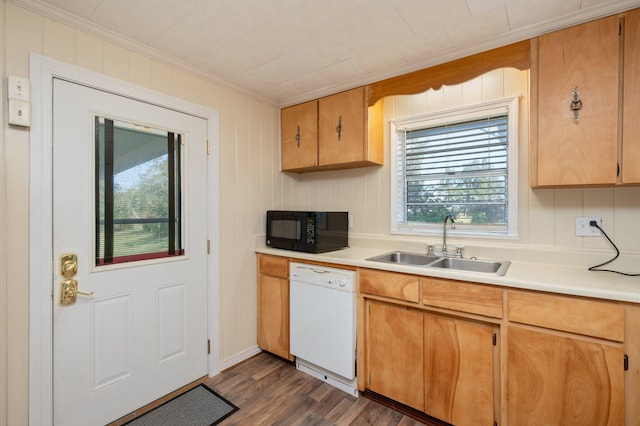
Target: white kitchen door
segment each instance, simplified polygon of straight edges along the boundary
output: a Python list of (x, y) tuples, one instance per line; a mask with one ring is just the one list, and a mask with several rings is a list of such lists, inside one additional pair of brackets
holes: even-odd
[(55, 78), (53, 88), (53, 286), (53, 416), (55, 425), (103, 425), (207, 374), (207, 121), (201, 118)]

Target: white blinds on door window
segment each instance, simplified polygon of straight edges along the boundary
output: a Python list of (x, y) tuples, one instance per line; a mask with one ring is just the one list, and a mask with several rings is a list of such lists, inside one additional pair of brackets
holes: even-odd
[(96, 265), (105, 265), (174, 256), (183, 254), (182, 229), (181, 135), (167, 130), (151, 128), (97, 116), (95, 120), (95, 213), (95, 237)]

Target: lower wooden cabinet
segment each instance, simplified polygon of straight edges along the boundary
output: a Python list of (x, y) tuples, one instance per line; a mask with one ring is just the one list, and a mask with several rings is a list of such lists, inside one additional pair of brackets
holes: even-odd
[(497, 351), (494, 344), (497, 337), (494, 326), (425, 312), (376, 300), (367, 300), (366, 328), (368, 389), (455, 425), (492, 425), (494, 420), (495, 371), (499, 367)]
[(494, 387), (495, 370), (499, 370), (498, 357), (495, 344), (497, 336), (493, 326), (434, 314), (424, 313), (424, 344), (425, 412), (432, 416), (458, 426), (492, 425), (494, 421), (494, 397), (499, 394)]
[[(359, 378), (359, 390), (368, 389), (457, 426), (474, 425), (640, 425), (640, 369), (637, 364), (640, 357), (640, 305), (572, 296), (431, 278), (421, 278), (416, 289), (412, 275), (360, 270), (359, 303), (365, 308), (360, 310), (360, 332), (358, 365), (365, 378)], [(413, 296), (417, 291), (423, 296), (417, 302)]]
[(508, 332), (508, 375), (509, 423), (513, 425), (530, 424), (534, 418), (538, 424), (597, 425), (625, 425), (625, 393), (630, 396), (634, 393), (633, 386), (627, 388), (625, 392), (625, 375), (634, 376), (638, 374), (625, 371), (625, 352), (629, 352), (633, 359), (633, 335), (637, 332), (626, 333), (631, 306), (616, 302), (519, 290), (508, 290), (508, 309), (510, 325)]
[[(499, 414), (500, 386), (499, 378), (500, 358), (498, 347), (499, 325), (456, 314), (436, 312), (426, 304), (426, 300), (439, 310), (453, 299), (463, 302), (453, 304), (456, 309), (476, 305), (466, 300), (476, 294), (460, 293), (461, 282), (452, 282), (455, 288), (444, 287), (446, 280), (425, 280), (415, 276), (380, 271), (360, 270), (361, 303), (365, 306), (362, 317), (364, 336), (361, 342), (365, 347), (359, 362), (366, 374), (366, 379), (361, 382), (362, 387), (424, 412), (428, 415), (458, 426), (492, 425)], [(502, 294), (498, 289), (499, 309), (489, 309), (490, 315), (500, 315)], [(424, 291), (426, 287), (435, 291)]]
[(279, 257), (264, 255), (258, 255), (258, 268), (257, 311), (258, 315), (257, 332), (257, 345), (264, 350), (290, 360), (295, 359), (289, 352), (289, 296), (288, 259)]
[[(358, 390), (368, 389), (456, 426), (475, 425), (640, 425), (640, 369), (637, 364), (640, 357), (640, 304), (619, 302), (439, 279), (427, 278), (406, 274), (359, 269), (358, 305)], [(260, 254), (258, 258), (258, 344), (263, 349), (293, 361), (289, 351), (289, 299), (288, 258)]]
[(424, 411), (423, 346), (423, 317), (421, 312), (412, 310), (405, 307), (376, 301), (367, 301), (367, 323), (366, 323), (369, 383), (369, 388), (374, 391), (418, 410)]
[(576, 338), (535, 330), (511, 326), (508, 335), (508, 369), (509, 425), (621, 425), (625, 424), (624, 417), (624, 353), (620, 345)]

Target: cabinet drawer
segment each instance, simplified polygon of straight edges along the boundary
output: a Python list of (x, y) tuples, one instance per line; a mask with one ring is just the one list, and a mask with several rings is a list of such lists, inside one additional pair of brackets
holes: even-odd
[(264, 255), (260, 255), (259, 260), (259, 273), (264, 274), (287, 278), (289, 270), (288, 259), (283, 257)]
[(422, 291), (423, 303), (427, 305), (498, 318), (503, 317), (503, 290), (496, 287), (459, 281), (439, 279), (437, 278), (422, 278)]
[(583, 299), (575, 297), (544, 294), (522, 291), (508, 290), (508, 312), (510, 321), (538, 326), (595, 337), (603, 338), (621, 342), (624, 341), (624, 310), (622, 305), (617, 303)]
[(419, 302), (419, 278), (415, 276), (389, 272), (386, 272), (364, 269), (359, 270), (359, 292), (413, 302)]

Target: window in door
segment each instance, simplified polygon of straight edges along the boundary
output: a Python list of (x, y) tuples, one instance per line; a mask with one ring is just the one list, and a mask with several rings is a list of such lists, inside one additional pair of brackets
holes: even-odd
[(184, 255), (183, 241), (181, 174), (181, 152), (182, 136), (178, 133), (156, 128), (151, 128), (95, 115), (94, 121), (95, 141), (95, 262), (97, 266)]

